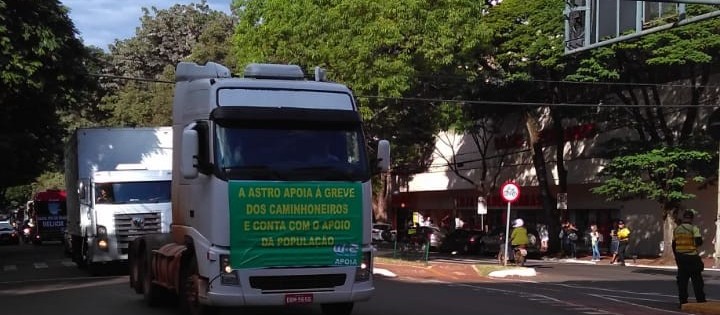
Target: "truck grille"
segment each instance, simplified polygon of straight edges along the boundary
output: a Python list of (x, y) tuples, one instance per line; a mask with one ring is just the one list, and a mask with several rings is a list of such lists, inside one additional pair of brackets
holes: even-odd
[(135, 238), (143, 235), (161, 232), (161, 213), (141, 213), (137, 214), (115, 214), (115, 229), (118, 251), (122, 254), (127, 254), (128, 252), (129, 243)]
[(308, 289), (331, 288), (343, 285), (346, 280), (346, 274), (325, 274), (323, 275), (310, 275), (288, 276), (251, 276), (249, 279), (251, 287), (257, 289), (273, 291), (282, 290), (297, 290)]

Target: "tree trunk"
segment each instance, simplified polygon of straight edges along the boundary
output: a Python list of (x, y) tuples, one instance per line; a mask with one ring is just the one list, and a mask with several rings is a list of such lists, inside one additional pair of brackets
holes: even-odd
[(526, 113), (526, 125), (529, 137), (529, 142), (532, 149), (533, 165), (535, 170), (542, 201), (545, 219), (545, 223), (548, 227), (549, 236), (548, 249), (548, 253), (556, 253), (559, 249), (560, 242), (557, 236), (560, 230), (559, 223), (559, 217), (556, 208), (555, 200), (550, 193), (549, 183), (547, 179), (547, 169), (541, 143), (539, 137), (539, 124), (531, 112)]

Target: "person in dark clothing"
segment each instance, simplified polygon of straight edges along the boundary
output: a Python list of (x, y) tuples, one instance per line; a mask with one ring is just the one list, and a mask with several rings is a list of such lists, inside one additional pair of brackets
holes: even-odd
[(696, 302), (701, 303), (706, 302), (702, 272), (705, 268), (697, 249), (703, 242), (699, 228), (692, 224), (694, 213), (690, 211), (685, 211), (683, 215), (681, 224), (678, 225), (673, 232), (672, 250), (675, 256), (677, 267), (677, 280), (679, 300), (681, 305), (688, 302), (688, 285), (690, 278), (692, 281)]

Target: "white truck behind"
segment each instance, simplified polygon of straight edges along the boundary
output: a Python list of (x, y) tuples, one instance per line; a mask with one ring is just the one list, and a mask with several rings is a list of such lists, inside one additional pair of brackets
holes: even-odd
[(67, 196), (67, 212), (66, 249), (79, 267), (88, 269), (94, 274), (107, 263), (127, 261), (129, 243), (136, 237), (148, 234), (169, 232), (169, 225), (171, 221), (172, 127), (155, 127), (151, 128), (83, 128), (75, 131), (65, 148), (65, 176)]
[(181, 309), (190, 314), (210, 314), (220, 306), (318, 304), (325, 315), (349, 315), (355, 302), (369, 300), (373, 292), (371, 230), (372, 206), (372, 175), (389, 168), (389, 143), (381, 139), (378, 143), (378, 164), (369, 159), (361, 116), (351, 90), (343, 85), (325, 81), (323, 71), (316, 69), (315, 80), (306, 80), (300, 67), (294, 65), (252, 64), (246, 67), (243, 78), (232, 77), (228, 68), (215, 63), (181, 63), (177, 66), (173, 113), (173, 221), (170, 234), (139, 237), (130, 244), (130, 284), (151, 305), (170, 292), (178, 296)]

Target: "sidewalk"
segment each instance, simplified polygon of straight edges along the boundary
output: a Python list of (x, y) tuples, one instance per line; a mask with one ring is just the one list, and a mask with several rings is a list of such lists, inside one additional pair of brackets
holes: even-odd
[[(634, 259), (632, 258), (626, 258), (626, 265), (630, 266), (648, 268), (673, 269), (677, 269), (677, 266), (673, 263), (668, 264), (663, 262), (658, 258), (638, 258)], [(609, 265), (610, 263), (611, 257), (603, 256), (600, 262), (593, 262), (590, 255), (574, 259), (560, 258), (554, 258), (544, 257), (543, 260), (550, 261), (568, 263), (597, 264), (595, 265)], [(720, 268), (713, 268), (714, 260), (713, 258), (703, 258), (705, 269), (705, 271), (720, 271)]]

